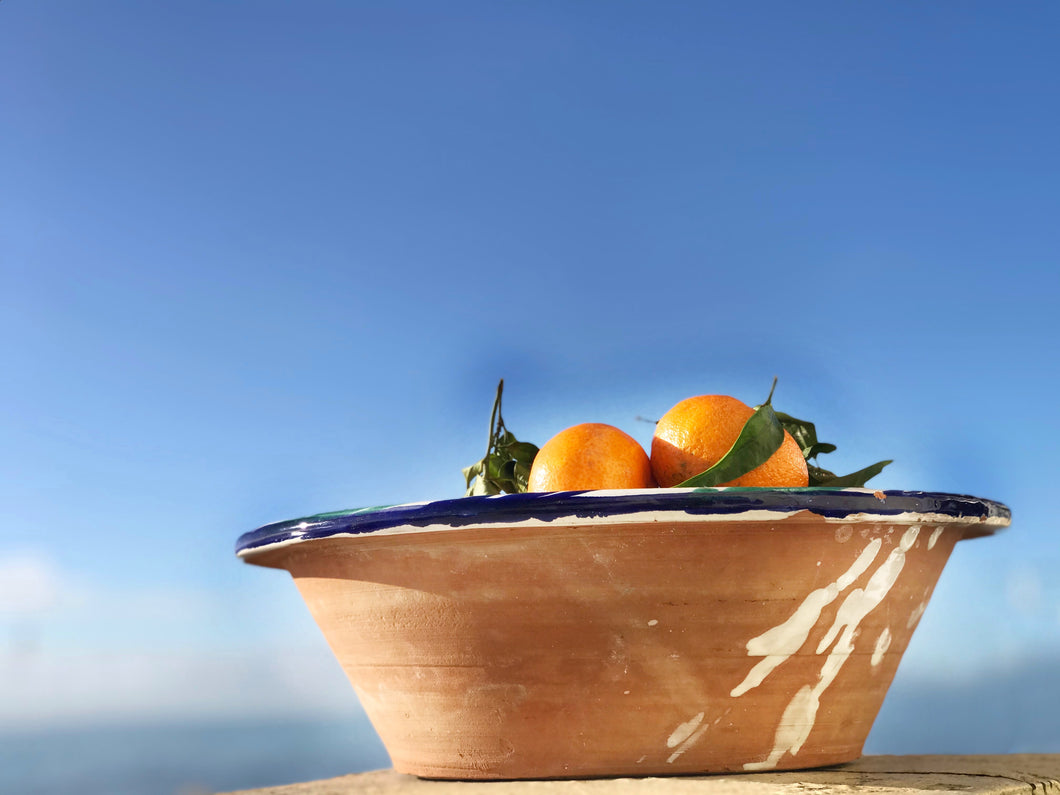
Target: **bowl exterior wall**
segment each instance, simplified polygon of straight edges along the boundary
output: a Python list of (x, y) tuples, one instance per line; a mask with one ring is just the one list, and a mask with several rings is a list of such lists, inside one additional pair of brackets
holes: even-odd
[(930, 594), (962, 530), (959, 526), (834, 522), (803, 514), (774, 521), (657, 522), (536, 529), (497, 527), (416, 534), (325, 539), (290, 547), (277, 562), (288, 569), (399, 770), (426, 777), (488, 779), (659, 775), (804, 768), (845, 762), (857, 758)]

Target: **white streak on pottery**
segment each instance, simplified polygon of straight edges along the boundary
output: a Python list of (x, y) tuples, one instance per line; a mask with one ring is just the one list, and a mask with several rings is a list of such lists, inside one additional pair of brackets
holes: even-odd
[(647, 622), (647, 626), (652, 627), (658, 625), (659, 621), (656, 619), (652, 619)]
[(929, 550), (933, 548), (937, 542), (943, 531), (943, 527), (941, 526), (935, 528), (935, 529), (930, 536), (928, 541), (927, 546)]
[(775, 734), (773, 750), (765, 761), (746, 763), (743, 768), (748, 771), (757, 770), (770, 770), (775, 768), (785, 753), (790, 750), (794, 755), (809, 735), (819, 703), (819, 695), (814, 687), (805, 684), (796, 694), (785, 709)]
[(852, 590), (839, 607), (834, 622), (817, 648), (817, 655), (823, 654), (834, 640), (835, 644), (825, 660), (816, 684), (803, 686), (790, 701), (783, 714), (775, 734), (773, 749), (765, 760), (744, 764), (745, 770), (763, 770), (774, 769), (786, 753), (797, 755), (813, 728), (822, 695), (833, 682), (854, 649), (853, 643), (861, 621), (882, 602), (896, 581), (905, 564), (905, 556), (915, 543), (920, 527), (910, 527), (904, 533), (898, 544), (870, 577), (865, 587)]
[(705, 716), (705, 712), (700, 712), (689, 720), (678, 725), (666, 741), (667, 748), (673, 748), (684, 742), (692, 735), (702, 722)]
[(916, 606), (912, 612), (907, 623), (907, 628), (912, 628), (921, 618), (927, 607), (928, 601), (924, 600)]
[(753, 667), (744, 680), (730, 692), (731, 696), (738, 697), (759, 685), (774, 670), (799, 650), (820, 618), (823, 608), (834, 601), (842, 591), (849, 587), (869, 566), (877, 555), (883, 543), (878, 538), (872, 540), (864, 549), (849, 569), (834, 582), (823, 588), (816, 589), (809, 594), (787, 621), (748, 641), (746, 648), (749, 656), (764, 657), (761, 661)]
[(904, 564), (905, 553), (913, 546), (919, 531), (919, 527), (911, 527), (903, 535), (898, 547), (893, 550), (877, 571), (873, 573), (864, 589), (856, 589), (849, 594), (840, 607), (835, 620), (818, 646), (816, 654), (822, 654), (836, 638), (842, 628), (846, 628), (851, 640), (859, 622), (873, 609), (880, 604), (893, 585)]
[(666, 742), (668, 748), (677, 748), (666, 761), (671, 764), (693, 745), (708, 727), (707, 725), (702, 725), (706, 712), (700, 712), (689, 720), (678, 725)]
[(882, 661), (890, 645), (892, 638), (889, 627), (883, 630), (877, 639), (870, 662), (873, 667), (878, 666)]

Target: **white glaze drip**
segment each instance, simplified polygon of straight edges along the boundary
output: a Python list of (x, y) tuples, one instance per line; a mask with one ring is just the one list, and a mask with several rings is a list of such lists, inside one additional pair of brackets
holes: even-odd
[(700, 712), (689, 720), (678, 725), (668, 739), (666, 744), (668, 748), (677, 748), (666, 761), (671, 764), (693, 745), (708, 727), (708, 725), (702, 725), (706, 712)]
[(799, 650), (807, 640), (811, 631), (818, 621), (824, 607), (831, 603), (867, 569), (877, 555), (883, 542), (878, 538), (872, 540), (864, 549), (848, 570), (835, 581), (824, 587), (812, 590), (787, 621), (748, 641), (746, 648), (749, 656), (762, 657), (761, 661), (755, 665), (742, 682), (729, 693), (737, 698), (760, 684), (774, 670)]
[(878, 666), (882, 661), (886, 653), (890, 646), (892, 638), (889, 627), (883, 630), (878, 637), (876, 642), (870, 662), (873, 667)]
[(773, 749), (765, 760), (744, 764), (746, 770), (763, 770), (774, 769), (786, 753), (798, 754), (813, 728), (822, 695), (833, 682), (854, 650), (853, 644), (862, 620), (881, 603), (895, 583), (904, 566), (906, 554), (915, 544), (920, 527), (910, 527), (905, 531), (898, 544), (872, 574), (864, 588), (857, 588), (850, 592), (839, 607), (835, 619), (815, 651), (819, 656), (832, 647), (823, 664), (816, 683), (803, 686), (791, 700), (785, 709), (775, 733)]

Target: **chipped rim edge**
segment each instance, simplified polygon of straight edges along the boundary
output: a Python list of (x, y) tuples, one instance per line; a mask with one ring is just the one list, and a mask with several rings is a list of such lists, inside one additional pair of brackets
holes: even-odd
[(1011, 510), (1003, 503), (966, 495), (931, 492), (863, 489), (796, 488), (784, 489), (719, 487), (715, 488), (580, 491), (479, 496), (338, 511), (264, 525), (238, 537), (235, 554), (244, 559), (263, 552), (308, 541), (332, 538), (389, 535), (491, 527), (530, 527), (648, 522), (695, 522), (728, 520), (759, 521), (777, 520), (806, 510), (828, 521), (859, 521), (885, 519), (897, 523), (943, 523), (975, 526), (975, 535), (988, 535), (1011, 524)]

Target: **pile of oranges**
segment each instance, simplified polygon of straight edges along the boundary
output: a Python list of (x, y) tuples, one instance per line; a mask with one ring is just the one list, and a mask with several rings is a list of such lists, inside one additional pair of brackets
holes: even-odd
[[(563, 430), (542, 446), (533, 461), (527, 490), (531, 492), (607, 489), (633, 489), (675, 486), (708, 469), (720, 460), (733, 445), (754, 409), (735, 398), (723, 395), (704, 395), (684, 399), (663, 415), (656, 426), (649, 455), (635, 439), (614, 426), (598, 423), (583, 423)], [(723, 486), (802, 487), (809, 485), (807, 464), (799, 444), (786, 430), (782, 444), (766, 462)]]

